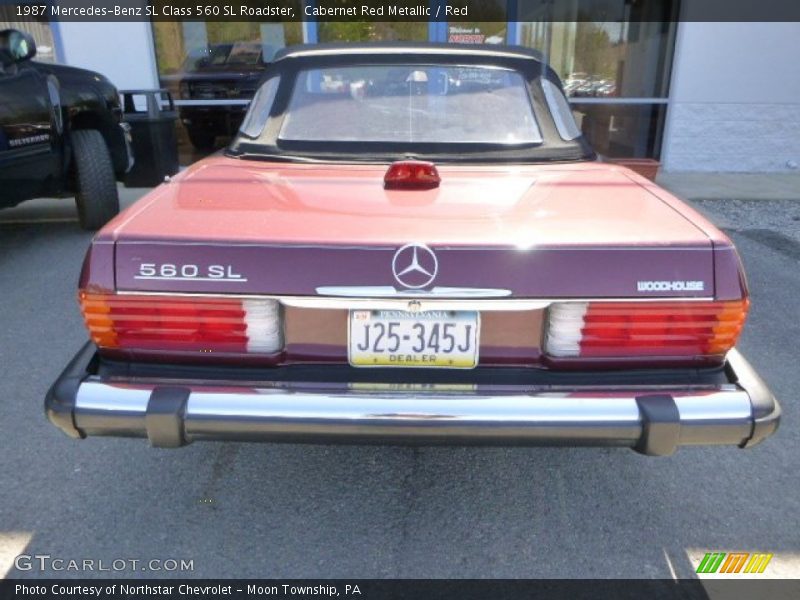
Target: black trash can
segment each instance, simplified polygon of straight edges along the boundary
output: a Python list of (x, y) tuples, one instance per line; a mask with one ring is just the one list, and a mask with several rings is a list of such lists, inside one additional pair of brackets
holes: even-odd
[(157, 90), (125, 90), (120, 92), (123, 99), (124, 121), (130, 125), (134, 158), (134, 165), (125, 177), (125, 186), (130, 187), (150, 187), (162, 183), (166, 177), (176, 174), (179, 168), (176, 129), (177, 112), (171, 95), (166, 89)]

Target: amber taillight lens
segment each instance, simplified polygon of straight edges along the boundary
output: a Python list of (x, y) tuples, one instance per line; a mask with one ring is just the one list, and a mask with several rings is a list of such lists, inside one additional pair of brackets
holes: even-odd
[(215, 296), (176, 296), (133, 294), (100, 294), (80, 291), (79, 299), (85, 322), (93, 341), (101, 348), (111, 349), (173, 351), (191, 353), (209, 352), (243, 354), (271, 354), (279, 351), (283, 345), (279, 306), (276, 301), (268, 299), (244, 299)]
[(578, 357), (583, 358), (671, 357), (686, 358), (723, 356), (734, 346), (744, 324), (749, 304), (747, 299), (733, 301), (716, 301), (594, 302), (567, 302), (554, 304), (550, 307), (546, 345), (547, 355), (560, 358)]

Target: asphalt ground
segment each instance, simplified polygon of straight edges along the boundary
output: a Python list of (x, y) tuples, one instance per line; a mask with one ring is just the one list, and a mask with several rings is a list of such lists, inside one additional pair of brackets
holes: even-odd
[(218, 577), (414, 577), (691, 578), (705, 551), (758, 551), (776, 554), (764, 576), (800, 578), (800, 423), (798, 350), (800, 334), (800, 202), (757, 202), (713, 200), (697, 204), (728, 229), (744, 258), (752, 291), (752, 313), (739, 346), (784, 405), (780, 432), (755, 449), (683, 448), (670, 458), (646, 458), (626, 449), (486, 448), (432, 448), (199, 443), (177, 450), (151, 449), (144, 440), (100, 439), (70, 440), (46, 421), (41, 407), (46, 390), (86, 338), (75, 298), (77, 275), (91, 235), (79, 230), (69, 201), (40, 201), (0, 214), (0, 431), (0, 577), (109, 576), (104, 571), (15, 570), (14, 557), (21, 554), (94, 561), (172, 559), (193, 561), (192, 572), (144, 571), (128, 567), (112, 575)]

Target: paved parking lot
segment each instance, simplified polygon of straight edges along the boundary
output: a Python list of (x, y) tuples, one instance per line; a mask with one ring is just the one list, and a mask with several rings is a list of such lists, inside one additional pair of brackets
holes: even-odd
[[(43, 201), (0, 214), (0, 289), (3, 293), (0, 334), (0, 420), (3, 436), (0, 466), (0, 575), (11, 567), (16, 554), (44, 554), (67, 559), (193, 559), (194, 577), (691, 577), (698, 560), (707, 551), (759, 551), (776, 553), (766, 575), (800, 578), (800, 436), (798, 430), (800, 303), (800, 202), (788, 200), (737, 201), (709, 200), (697, 204), (729, 229), (746, 263), (753, 296), (751, 317), (740, 346), (783, 403), (784, 421), (777, 435), (750, 452), (729, 448), (683, 449), (671, 458), (650, 459), (622, 449), (517, 449), (350, 447), (200, 443), (178, 450), (154, 450), (141, 440), (95, 439), (79, 442), (67, 438), (45, 421), (41, 404), (47, 388), (86, 337), (75, 301), (76, 278), (90, 237), (71, 220), (72, 204)], [(10, 570), (8, 576), (35, 577), (42, 572)], [(87, 576), (94, 573), (49, 572), (43, 575)]]

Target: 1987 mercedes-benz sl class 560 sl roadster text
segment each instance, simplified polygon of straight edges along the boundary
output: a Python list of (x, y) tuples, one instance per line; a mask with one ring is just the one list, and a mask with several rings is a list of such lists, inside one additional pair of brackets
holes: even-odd
[(79, 301), (91, 339), (54, 384), (45, 402), (48, 418), (70, 436), (140, 436), (163, 448), (208, 439), (318, 442), (463, 443), (629, 446), (645, 454), (666, 455), (682, 445), (723, 444), (750, 447), (776, 431), (781, 409), (761, 379), (734, 347), (748, 311), (748, 292), (741, 262), (730, 240), (702, 216), (653, 183), (624, 168), (598, 160), (576, 126), (556, 74), (533, 54), (506, 48), (466, 48), (432, 45), (304, 46), (282, 52), (267, 70), (239, 133), (224, 154), (202, 160), (160, 186), (109, 223), (93, 240), (80, 277)]

